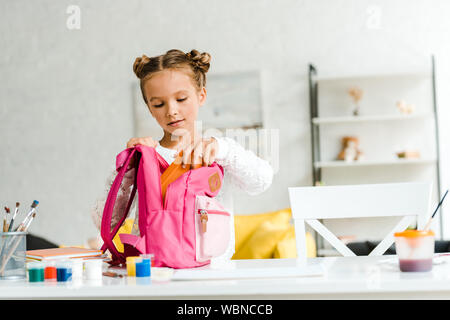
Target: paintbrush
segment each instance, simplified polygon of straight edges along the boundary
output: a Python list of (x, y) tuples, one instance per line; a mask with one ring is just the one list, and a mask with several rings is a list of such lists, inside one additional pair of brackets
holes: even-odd
[(31, 206), (31, 208), (30, 210), (23, 221), (16, 230), (17, 231), (23, 231), (25, 228), (28, 222), (28, 220), (35, 211), (35, 209), (39, 203), (37, 200), (34, 200)]
[(115, 272), (107, 271), (102, 273), (104, 276), (114, 277), (118, 277), (121, 278), (125, 276), (123, 275)]
[(10, 210), (9, 208), (5, 206), (4, 208), (6, 213), (4, 217), (3, 224), (3, 232), (7, 232), (8, 228), (8, 222), (7, 224), (8, 217)]
[(18, 202), (16, 202), (16, 206), (15, 211), (11, 220), (9, 224), (8, 232), (11, 232), (12, 230), (13, 224), (15, 219), (18, 212), (18, 208), (20, 205), (20, 203)]
[(36, 215), (36, 212), (33, 212), (33, 213), (26, 225), (24, 229), (24, 232), (27, 232), (30, 225), (32, 221)]
[(447, 190), (443, 197), (437, 206), (434, 212), (428, 221), (425, 227), (424, 226), (424, 231), (428, 231), (428, 230), (430, 227), (432, 220), (440, 207), (442, 204), (448, 192), (448, 190)]

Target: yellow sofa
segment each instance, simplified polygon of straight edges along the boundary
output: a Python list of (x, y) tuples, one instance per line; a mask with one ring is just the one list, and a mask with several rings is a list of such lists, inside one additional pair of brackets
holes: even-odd
[[(231, 259), (259, 259), (282, 258), (297, 258), (294, 226), (290, 223), (291, 217), (291, 209), (287, 208), (281, 210), (257, 214), (245, 215), (235, 215), (234, 219), (235, 225), (235, 253)], [(133, 219), (127, 219), (123, 225), (119, 230), (113, 241), (118, 251), (123, 253), (123, 245), (120, 240), (119, 233), (130, 233), (133, 225)], [(306, 233), (307, 257), (316, 257), (316, 247), (314, 239), (310, 233)]]

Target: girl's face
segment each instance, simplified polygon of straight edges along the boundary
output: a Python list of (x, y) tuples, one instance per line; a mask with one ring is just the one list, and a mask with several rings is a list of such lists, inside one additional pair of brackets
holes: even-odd
[(148, 103), (148, 107), (152, 115), (163, 129), (165, 133), (173, 134), (175, 130), (182, 129), (186, 130), (192, 134), (198, 113), (199, 107), (203, 105), (206, 99), (206, 91), (204, 87), (199, 92), (195, 87), (190, 76), (183, 71), (175, 70), (164, 70), (155, 74), (148, 80), (144, 83), (144, 90)]

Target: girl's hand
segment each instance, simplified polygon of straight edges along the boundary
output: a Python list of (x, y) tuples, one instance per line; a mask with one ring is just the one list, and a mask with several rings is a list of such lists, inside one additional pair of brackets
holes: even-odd
[[(143, 145), (155, 148), (157, 146), (158, 142), (154, 141), (151, 137), (137, 137), (135, 138), (131, 138), (127, 143), (127, 148), (129, 148), (133, 147), (137, 145)], [(128, 169), (135, 167), (136, 161), (136, 156), (134, 155), (129, 164)]]
[(216, 138), (210, 137), (212, 138), (204, 138), (200, 139), (193, 143), (180, 143), (176, 150), (178, 155), (182, 150), (183, 152), (181, 163), (183, 168), (192, 168), (196, 165), (207, 166), (211, 165), (215, 160), (216, 156), (218, 152), (218, 144)]
[(143, 145), (155, 148), (157, 146), (158, 142), (153, 140), (152, 137), (137, 137), (135, 138), (131, 138), (127, 143), (127, 148), (129, 148), (133, 147), (137, 145)]

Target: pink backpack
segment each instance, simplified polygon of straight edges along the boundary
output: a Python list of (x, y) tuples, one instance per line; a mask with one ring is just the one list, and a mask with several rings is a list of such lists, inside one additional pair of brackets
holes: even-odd
[[(135, 256), (141, 254), (154, 254), (154, 260), (153, 265), (157, 267), (190, 268), (210, 264), (210, 259), (224, 253), (228, 246), (230, 239), (230, 215), (215, 198), (221, 187), (223, 178), (223, 168), (214, 162), (211, 166), (189, 170), (174, 181), (167, 188), (164, 203), (162, 203), (161, 182), (161, 175), (170, 165), (151, 147), (139, 145), (133, 148), (129, 148), (116, 155), (116, 169), (118, 173), (110, 189), (103, 212), (101, 227), (101, 236), (104, 242), (102, 251), (109, 250), (112, 256), (111, 265), (124, 264), (127, 256)], [(111, 219), (118, 191), (131, 159), (136, 152), (137, 158), (136, 177), (124, 215), (112, 231), (111, 229)], [(120, 239), (124, 246), (123, 254), (117, 250), (112, 240), (128, 215), (136, 190), (139, 194), (138, 198), (139, 226), (140, 236), (129, 234), (119, 234)]]

